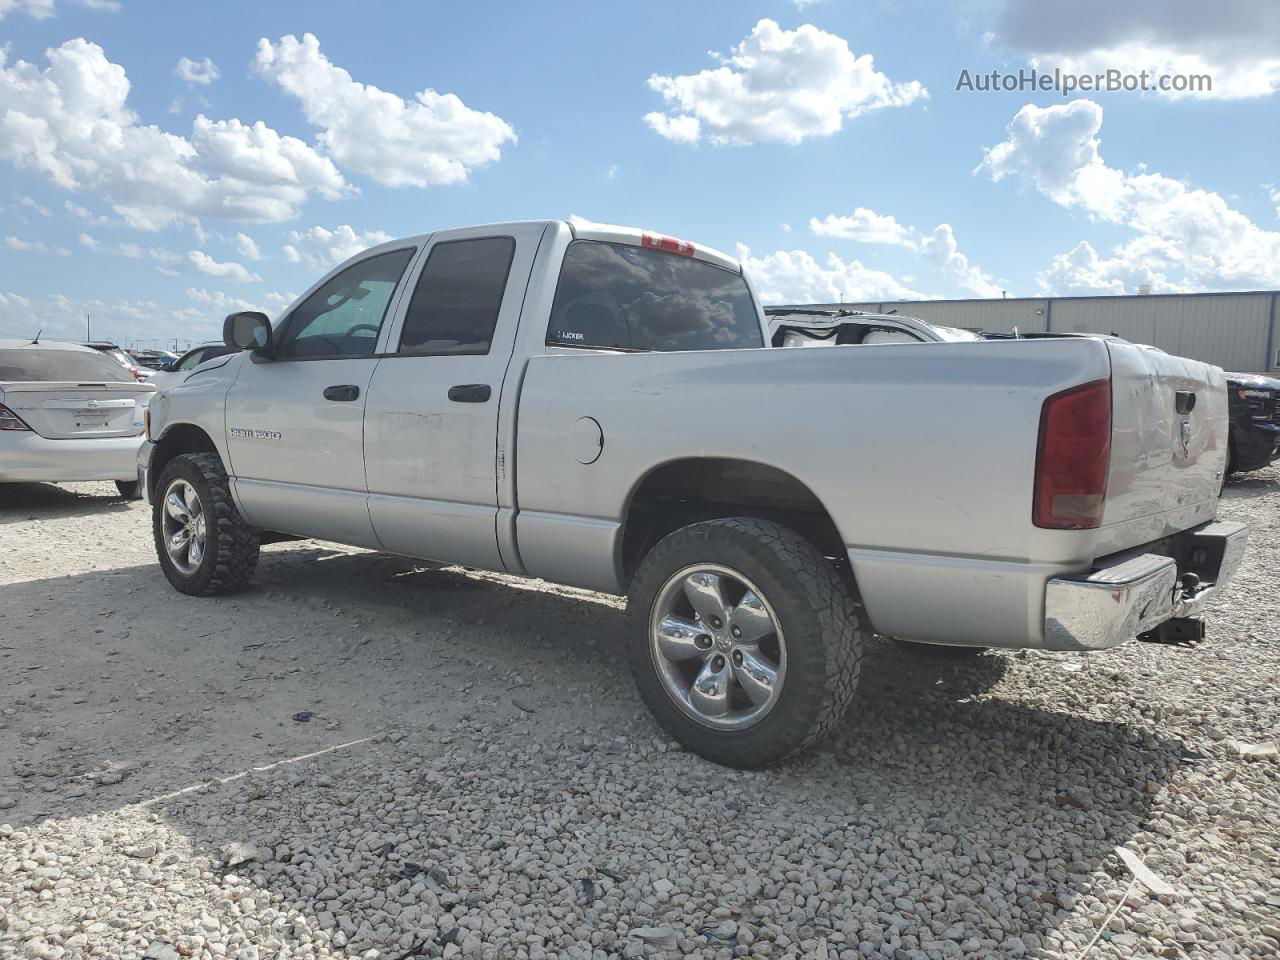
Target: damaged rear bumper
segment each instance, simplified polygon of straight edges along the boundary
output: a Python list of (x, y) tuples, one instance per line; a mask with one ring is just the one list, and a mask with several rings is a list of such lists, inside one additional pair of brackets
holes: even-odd
[(1045, 649), (1064, 651), (1104, 650), (1154, 629), (1169, 620), (1197, 616), (1206, 600), (1231, 580), (1244, 557), (1248, 528), (1239, 522), (1215, 521), (1182, 534), (1167, 545), (1167, 553), (1131, 552), (1102, 560), (1102, 565), (1085, 575), (1051, 578), (1045, 587)]

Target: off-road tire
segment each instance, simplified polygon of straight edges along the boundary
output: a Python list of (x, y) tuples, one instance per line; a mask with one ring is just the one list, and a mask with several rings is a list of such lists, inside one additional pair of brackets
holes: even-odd
[[(259, 554), (259, 532), (244, 520), (231, 497), (228, 479), (217, 453), (193, 453), (177, 456), (166, 465), (156, 482), (153, 509), (153, 532), (157, 555), (164, 574), (174, 588), (191, 596), (215, 596), (240, 589), (253, 577)], [(199, 496), (205, 514), (206, 544), (204, 557), (194, 573), (188, 576), (173, 565), (163, 541), (164, 494), (173, 480), (179, 478), (191, 483)]]
[(902, 640), (896, 640), (897, 643), (915, 653), (942, 659), (964, 659), (976, 656), (991, 648), (975, 646), (958, 646), (924, 643)]
[[(809, 541), (781, 524), (750, 518), (729, 518), (693, 523), (666, 536), (645, 556), (634, 575), (628, 597), (626, 643), (631, 670), (642, 699), (662, 727), (689, 750), (724, 766), (752, 769), (770, 766), (807, 747), (829, 732), (845, 715), (854, 695), (861, 667), (863, 635), (856, 605), (847, 586), (824, 555)], [(753, 725), (740, 730), (719, 730), (699, 723), (678, 707), (664, 687), (650, 651), (650, 617), (662, 585), (680, 569), (699, 563), (717, 563), (744, 573), (760, 589), (775, 612), (785, 638), (787, 665), (780, 695), (770, 712)]]
[(118, 492), (119, 496), (127, 500), (134, 500), (139, 499), (141, 495), (139, 482), (135, 480), (133, 481), (115, 481), (115, 486)]

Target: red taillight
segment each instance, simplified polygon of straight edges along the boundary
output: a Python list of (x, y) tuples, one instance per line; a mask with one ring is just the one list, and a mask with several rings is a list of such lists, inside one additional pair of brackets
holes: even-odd
[(3, 404), (0, 404), (0, 431), (30, 431), (31, 428), (19, 417)]
[(695, 251), (691, 243), (672, 237), (647, 233), (642, 233), (642, 246), (649, 249), (653, 249), (684, 256), (693, 256)]
[(1035, 476), (1033, 521), (1038, 528), (1089, 529), (1100, 526), (1104, 509), (1110, 460), (1111, 416), (1111, 383), (1104, 378), (1051, 396), (1045, 400), (1041, 414)]

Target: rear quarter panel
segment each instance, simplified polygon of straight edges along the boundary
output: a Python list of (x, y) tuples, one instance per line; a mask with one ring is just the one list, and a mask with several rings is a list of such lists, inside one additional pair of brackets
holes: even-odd
[[(819, 350), (755, 350), (611, 355), (598, 353), (536, 357), (528, 363), (521, 395), (517, 442), (518, 536), (522, 561), (531, 574), (599, 589), (623, 591), (619, 554), (621, 526), (631, 495), (651, 469), (685, 457), (728, 457), (769, 465), (795, 476), (823, 502), (847, 545), (872, 620), (880, 631), (924, 638), (938, 629), (894, 612), (923, 608), (955, 625), (970, 608), (986, 625), (1001, 615), (982, 608), (1015, 586), (1018, 595), (1003, 630), (1022, 636), (1042, 613), (1043, 578), (1078, 567), (1091, 561), (1095, 537), (1088, 531), (1045, 531), (1031, 524), (1032, 485), (1041, 403), (1049, 394), (1109, 374), (1106, 347), (1098, 340), (1020, 341), (835, 347)], [(581, 416), (598, 420), (604, 436), (602, 455), (591, 465), (580, 464), (570, 448), (570, 430)]]

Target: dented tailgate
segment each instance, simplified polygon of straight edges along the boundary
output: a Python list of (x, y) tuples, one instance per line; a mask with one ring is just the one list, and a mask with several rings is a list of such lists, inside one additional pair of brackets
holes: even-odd
[(1167, 354), (1153, 347), (1108, 341), (1112, 370), (1112, 450), (1107, 497), (1097, 553), (1103, 555), (1145, 544), (1209, 520), (1215, 515), (1227, 453), (1227, 404), (1225, 376), (1219, 367)]

